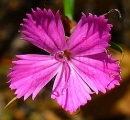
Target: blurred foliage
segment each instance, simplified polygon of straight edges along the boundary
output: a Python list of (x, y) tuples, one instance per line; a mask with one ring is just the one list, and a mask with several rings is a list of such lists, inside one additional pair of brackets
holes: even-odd
[[(119, 19), (118, 15), (114, 12), (109, 14), (106, 16), (109, 20), (109, 23), (113, 23), (112, 36), (112, 41), (121, 45), (124, 49), (125, 56), (121, 63), (122, 71), (122, 78), (121, 85), (108, 92), (105, 95), (101, 94), (91, 96), (94, 98), (90, 101), (85, 106), (81, 107), (78, 112), (72, 115), (62, 109), (57, 105), (56, 101), (51, 99), (50, 97), (53, 81), (48, 84), (38, 95), (34, 101), (30, 98), (25, 101), (24, 102), (23, 98), (14, 101), (11, 105), (4, 109), (4, 107), (14, 96), (14, 91), (12, 91), (8, 88), (9, 84), (5, 82), (9, 81), (8, 80), (7, 75), (9, 73), (9, 69), (12, 65), (11, 60), (15, 59), (15, 55), (18, 54), (37, 53), (41, 54), (45, 53), (34, 46), (24, 41), (19, 40), (20, 36), (17, 30), (21, 29), (19, 24), (21, 23), (26, 14), (31, 12), (31, 8), (35, 9), (36, 7), (45, 8), (50, 8), (54, 11), (60, 9), (62, 16), (63, 14), (63, 0), (0, 0), (0, 81), (1, 79), (0, 88), (0, 120), (129, 120), (130, 118), (130, 88), (129, 90), (130, 84), (130, 53), (129, 49), (130, 45), (130, 0), (75, 0), (74, 15), (74, 20), (77, 21), (81, 18), (81, 12), (87, 14), (90, 12), (99, 15), (107, 13), (110, 10), (115, 8), (120, 10), (122, 15), (122, 19)], [(112, 50), (114, 54), (114, 57), (119, 57), (120, 59), (121, 55), (115, 51)], [(67, 26), (67, 31), (70, 26)]]

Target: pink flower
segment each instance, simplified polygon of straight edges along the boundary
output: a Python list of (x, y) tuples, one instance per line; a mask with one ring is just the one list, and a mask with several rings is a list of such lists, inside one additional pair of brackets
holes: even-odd
[(68, 40), (66, 40), (64, 29), (60, 18), (59, 11), (54, 15), (51, 10), (49, 10), (37, 8), (37, 11), (32, 10), (32, 14), (27, 14), (28, 19), (23, 19), (24, 23), (20, 25), (25, 29), (20, 32), (25, 35), (20, 39), (28, 41), (34, 45), (50, 53), (50, 55), (36, 55), (38, 54), (16, 55), (19, 60), (13, 61), (14, 66), (11, 69), (11, 73), (8, 75), (10, 79), (10, 88), (16, 90), (15, 94), (16, 94), (18, 99), (24, 96), (24, 100), (28, 98), (32, 93), (32, 99), (34, 99), (41, 89), (54, 77), (56, 77), (54, 83), (52, 91), (51, 98), (56, 99), (57, 103), (62, 106), (63, 109), (70, 111), (71, 114), (76, 111), (78, 107), (86, 104), (88, 100), (92, 100), (90, 95), (96, 93), (97, 95), (99, 91), (106, 94), (106, 90), (109, 89), (114, 88), (115, 85), (119, 85), (120, 75), (120, 68), (117, 63), (117, 60), (112, 59), (110, 55), (106, 52), (106, 48), (110, 46), (109, 41), (111, 37), (110, 32), (112, 25), (108, 24), (107, 20), (104, 15), (98, 16), (90, 14), (86, 17), (86, 15), (82, 13), (82, 16), (80, 20)]

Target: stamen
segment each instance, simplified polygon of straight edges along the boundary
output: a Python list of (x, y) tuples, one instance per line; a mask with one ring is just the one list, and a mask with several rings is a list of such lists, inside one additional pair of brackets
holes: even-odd
[(58, 51), (55, 55), (55, 59), (58, 61), (62, 62), (66, 62), (65, 61), (64, 51)]
[(62, 89), (61, 94), (63, 95), (65, 91), (68, 87), (68, 83), (67, 81)]
[(71, 59), (71, 53), (67, 50), (65, 50), (64, 53), (68, 61)]
[(107, 15), (112, 12), (117, 12), (120, 19), (121, 18), (122, 18), (120, 11), (117, 9), (111, 9), (111, 10), (104, 14), (105, 15)]
[[(112, 78), (112, 77), (116, 77), (119, 76), (117, 75), (121, 73), (115, 73), (116, 74), (112, 73), (109, 73), (109, 77)], [(111, 83), (112, 83), (117, 80), (114, 80), (116, 79), (113, 80), (106, 86), (109, 87)]]
[(62, 87), (60, 92), (59, 90), (59, 92), (54, 90), (52, 94), (57, 97), (61, 96), (59, 95), (64, 95), (65, 91), (68, 87), (68, 83), (66, 82), (64, 86), (63, 85), (63, 89)]
[(63, 51), (59, 51), (54, 55), (56, 60), (60, 61), (61, 62), (69, 61), (71, 58), (71, 53), (67, 50)]
[(55, 92), (51, 93), (57, 97), (61, 96), (60, 95), (59, 92), (55, 91), (53, 91)]

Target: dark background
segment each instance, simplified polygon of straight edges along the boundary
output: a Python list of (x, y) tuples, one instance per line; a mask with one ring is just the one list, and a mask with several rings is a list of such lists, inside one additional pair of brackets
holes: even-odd
[[(0, 120), (130, 120), (130, 50), (130, 0), (75, 0), (74, 20), (78, 22), (81, 16), (81, 12), (83, 12), (87, 15), (88, 13), (92, 13), (97, 15), (101, 15), (106, 13), (112, 9), (117, 9), (121, 12), (122, 18), (119, 18), (118, 12), (112, 12), (106, 16), (109, 20), (109, 23), (113, 23), (112, 34), (112, 41), (113, 41), (119, 44), (123, 47), (125, 55), (121, 63), (122, 71), (122, 78), (121, 85), (116, 87), (112, 90), (107, 92), (105, 95), (101, 93), (98, 95), (93, 95), (92, 98), (94, 98), (84, 106), (79, 109), (75, 114), (71, 115), (67, 112), (60, 108), (55, 101), (50, 98), (51, 89), (53, 82), (49, 83), (38, 95), (35, 100), (32, 100), (31, 97), (24, 101), (23, 98), (15, 101), (4, 110), (4, 106), (14, 97), (14, 91), (12, 91), (7, 87), (9, 86), (7, 82), (8, 81), (7, 74), (9, 73), (9, 69), (12, 65), (11, 61), (14, 59), (16, 54), (38, 53), (42, 53), (42, 51), (30, 44), (24, 41), (19, 40), (20, 36), (17, 30), (21, 29), (19, 24), (23, 21), (21, 20), (26, 17), (26, 13), (31, 13), (31, 8), (37, 9), (35, 7), (46, 8), (50, 8), (54, 11), (60, 10), (63, 15), (63, 0), (0, 0)], [(121, 54), (115, 51), (113, 51), (114, 56), (120, 58)]]

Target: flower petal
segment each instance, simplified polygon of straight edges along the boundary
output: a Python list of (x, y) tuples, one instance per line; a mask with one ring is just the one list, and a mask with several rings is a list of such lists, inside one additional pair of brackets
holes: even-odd
[(85, 82), (82, 79), (79, 74), (78, 74), (74, 71), (75, 70), (71, 68), (67, 65), (69, 64), (65, 64), (58, 70), (62, 72), (58, 72), (58, 73), (55, 80), (52, 93), (51, 97), (57, 101), (59, 105), (61, 105), (63, 109), (70, 111), (70, 113), (72, 113), (76, 111), (80, 106), (86, 104), (87, 102), (87, 100), (91, 100), (90, 94), (92, 94), (92, 92)]
[(12, 89), (16, 89), (15, 95), (16, 94), (17, 94), (17, 98), (21, 98), (23, 95), (25, 100), (26, 99), (32, 94), (32, 98), (34, 99), (40, 90), (56, 75), (58, 68), (59, 67), (61, 63), (55, 60), (53, 56), (35, 55), (18, 55), (16, 56), (20, 59), (19, 60), (13, 61), (14, 65), (11, 69), (11, 73), (7, 76), (11, 78), (10, 79), (9, 84), (10, 82), (10, 88)]
[(120, 74), (120, 67), (116, 64), (117, 60), (115, 60), (111, 59), (111, 56), (106, 54), (107, 53), (102, 53), (95, 55), (91, 55), (87, 57), (77, 57), (73, 58), (71, 62), (73, 67), (76, 71), (81, 77), (88, 86), (89, 86), (97, 95), (99, 90), (100, 91), (104, 93), (106, 92), (106, 89), (112, 89), (115, 85), (119, 85), (119, 80), (121, 79)]
[(21, 34), (22, 33), (26, 36), (24, 36), (20, 39), (26, 40), (38, 47), (47, 51), (48, 52), (52, 53), (52, 54), (59, 50), (60, 50), (65, 47), (66, 42), (65, 37), (64, 31), (62, 23), (60, 19), (59, 11), (58, 11), (55, 16), (49, 8), (48, 12), (46, 9), (42, 10), (39, 8), (38, 7), (36, 11), (32, 10), (32, 14), (27, 14), (27, 17), (29, 18), (22, 20), (25, 21), (21, 25), (24, 29), (25, 30), (21, 30)]
[(110, 46), (109, 45), (108, 43), (110, 39), (110, 37), (111, 37), (109, 33), (112, 25), (108, 24), (107, 21), (103, 15), (99, 17), (95, 16), (97, 15), (93, 16), (91, 13), (87, 18), (85, 14), (83, 14), (83, 15), (69, 39), (67, 43), (72, 54), (80, 56), (93, 54), (100, 53), (104, 51), (105, 51), (106, 47)]

